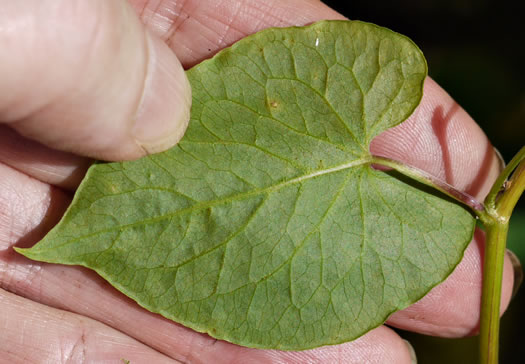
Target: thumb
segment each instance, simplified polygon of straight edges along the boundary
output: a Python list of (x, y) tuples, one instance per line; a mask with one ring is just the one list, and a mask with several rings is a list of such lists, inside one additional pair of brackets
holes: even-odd
[(146, 30), (125, 0), (30, 0), (22, 1), (0, 0), (0, 84), (0, 122), (6, 123), (23, 135), (54, 148), (106, 160), (122, 160), (133, 159), (169, 148), (180, 140), (188, 123), (191, 100), (190, 87), (181, 64), (166, 44)]

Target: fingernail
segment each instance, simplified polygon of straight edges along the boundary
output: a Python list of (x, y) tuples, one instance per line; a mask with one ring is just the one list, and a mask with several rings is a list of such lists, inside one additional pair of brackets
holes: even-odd
[(182, 138), (189, 121), (191, 104), (191, 87), (181, 64), (175, 55), (162, 40), (149, 34), (146, 35), (148, 44), (148, 58), (147, 72), (143, 94), (138, 108), (132, 133), (137, 143), (149, 154), (163, 151), (173, 146)]
[(411, 362), (411, 364), (417, 364), (417, 360), (416, 353), (412, 345), (411, 345), (409, 341), (405, 340), (403, 340), (405, 343), (407, 347), (410, 354)]
[(498, 159), (499, 163), (499, 169), (500, 171), (504, 169), (506, 165), (505, 161), (503, 157), (497, 148), (493, 147), (495, 153)]
[(511, 251), (507, 249), (507, 254), (509, 257), (511, 261), (513, 267), (514, 275), (514, 281), (512, 293), (511, 297), (511, 301), (514, 298), (518, 291), (523, 281), (523, 268), (521, 263), (518, 257)]

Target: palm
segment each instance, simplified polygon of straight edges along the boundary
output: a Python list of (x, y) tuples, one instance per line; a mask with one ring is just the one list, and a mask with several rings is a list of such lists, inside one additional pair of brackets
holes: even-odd
[[(31, 246), (57, 223), (70, 201), (69, 189), (74, 189), (89, 163), (87, 159), (52, 150), (18, 136), (4, 127), (0, 132), (0, 317), (0, 361), (12, 362), (37, 361), (44, 357), (50, 362), (75, 361), (108, 361), (118, 363), (125, 359), (132, 363), (149, 362), (159, 363), (172, 361), (225, 363), (264, 362), (409, 362), (409, 353), (400, 337), (387, 326), (379, 327), (355, 342), (297, 353), (250, 349), (215, 340), (148, 312), (115, 290), (94, 273), (84, 268), (36, 263), (19, 256), (12, 250), (12, 246)], [(497, 158), (490, 158), (487, 165), (478, 165), (471, 160), (488, 160), (482, 155), (493, 152), (479, 128), (436, 84), (428, 80), (422, 105), (408, 122), (380, 137), (372, 145), (373, 152), (404, 160), (452, 182), (456, 187), (480, 197), (484, 195), (499, 167)], [(283, 5), (280, 1), (261, 10), (258, 1), (163, 1), (163, 7), (152, 9), (149, 1), (132, 0), (145, 22), (167, 41), (187, 68), (245, 35), (270, 25), (301, 24), (322, 18), (339, 16), (317, 2), (291, 1)], [(437, 287), (425, 298), (411, 307), (392, 316), (388, 323), (402, 328), (434, 335), (453, 337), (471, 334), (477, 325), (480, 294), (481, 260), (483, 237), (478, 231), (463, 261), (445, 283)], [(511, 269), (506, 264), (504, 295), (507, 304), (512, 284)], [(456, 110), (452, 118), (436, 118), (438, 110)]]

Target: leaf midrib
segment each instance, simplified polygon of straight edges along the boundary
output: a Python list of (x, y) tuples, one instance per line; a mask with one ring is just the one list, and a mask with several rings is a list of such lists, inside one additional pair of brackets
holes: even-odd
[[(67, 245), (79, 240), (92, 237), (101, 234), (117, 230), (122, 230), (134, 227), (154, 223), (166, 219), (170, 219), (176, 216), (195, 211), (204, 209), (231, 202), (248, 198), (252, 196), (270, 193), (290, 185), (296, 184), (314, 178), (367, 164), (373, 163), (374, 159), (370, 154), (354, 161), (329, 168), (315, 171), (305, 175), (281, 182), (277, 184), (230, 196), (222, 199), (206, 201), (195, 204), (190, 207), (178, 210), (172, 213), (166, 214), (148, 219), (145, 219), (128, 224), (104, 229), (88, 234), (80, 236), (76, 238), (55, 246), (51, 249), (45, 250), (53, 250)], [(57, 229), (62, 224), (58, 224), (53, 230)], [(134, 191), (128, 191), (122, 194), (130, 193)], [(101, 200), (95, 200), (90, 206), (95, 202)], [(116, 196), (114, 194), (109, 196)]]

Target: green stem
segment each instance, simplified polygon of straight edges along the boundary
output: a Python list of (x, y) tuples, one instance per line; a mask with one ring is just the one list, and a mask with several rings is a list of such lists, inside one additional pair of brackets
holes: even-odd
[(513, 210), (525, 188), (525, 148), (522, 148), (500, 175), (494, 184), (485, 201), (485, 211), (478, 213), (486, 229), (486, 246), (483, 273), (483, 286), (480, 322), (480, 364), (498, 364), (500, 308), (503, 267), (508, 229), (509, 220)]
[(500, 313), (501, 290), (502, 284), (503, 266), (506, 248), (506, 243), (508, 228), (508, 224), (497, 222), (491, 225), (485, 224), (486, 232), (486, 240), (485, 257), (483, 267), (483, 277), (481, 311), (480, 322), (481, 320), (480, 335), (480, 363), (487, 364), (493, 364), (498, 363), (498, 352)]
[(514, 157), (500, 174), (497, 179), (494, 183), (490, 191), (485, 200), (485, 205), (489, 208), (495, 208), (496, 200), (501, 191), (504, 187), (504, 185), (514, 171), (523, 160), (525, 160), (525, 146), (520, 149), (520, 150)]

